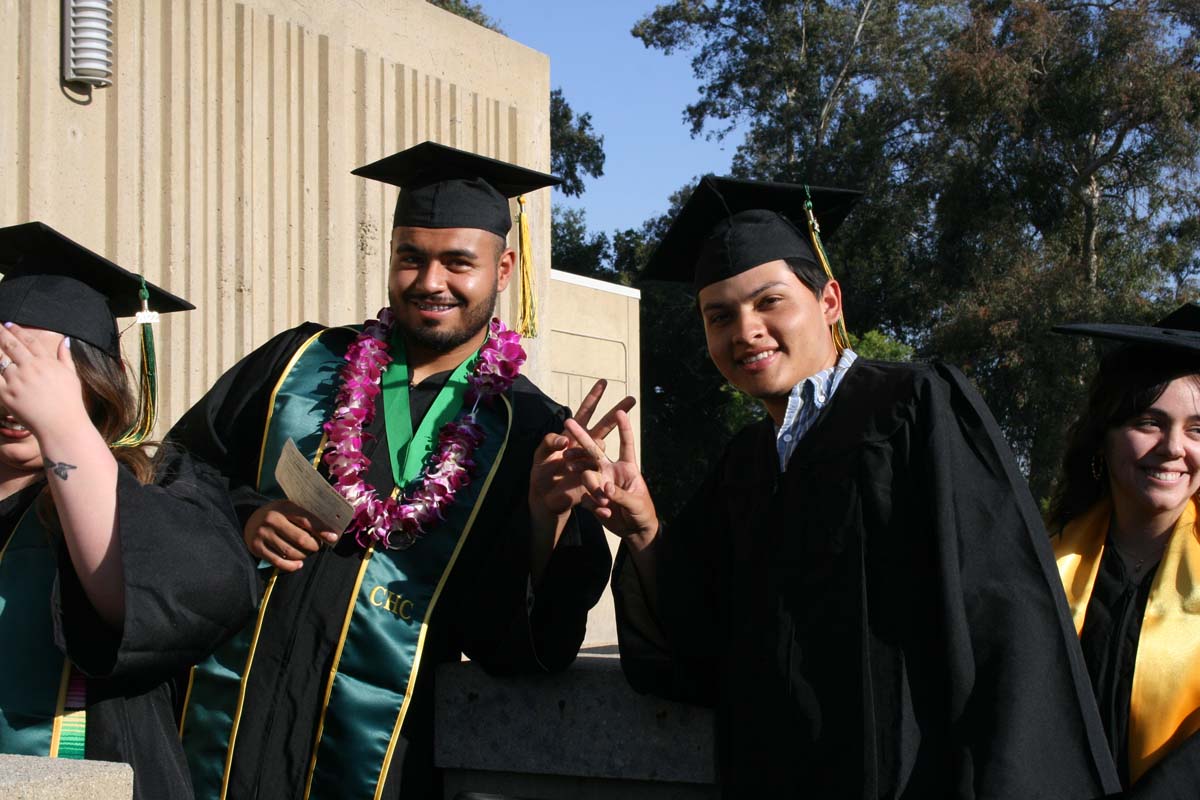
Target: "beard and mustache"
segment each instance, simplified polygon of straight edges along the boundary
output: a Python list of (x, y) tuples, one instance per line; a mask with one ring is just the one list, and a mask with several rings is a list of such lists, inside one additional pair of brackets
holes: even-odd
[(403, 314), (396, 314), (396, 323), (410, 342), (432, 353), (443, 353), (451, 351), (475, 337), (491, 322), (498, 295), (498, 286), (494, 282), (489, 295), (480, 302), (472, 304), (461, 297), (449, 292), (433, 295), (410, 290), (402, 293), (400, 297), (389, 296), (389, 301), (394, 311), (404, 304), (418, 302), (436, 305), (454, 305), (460, 308), (461, 317), (458, 325), (448, 325), (430, 320), (411, 325)]

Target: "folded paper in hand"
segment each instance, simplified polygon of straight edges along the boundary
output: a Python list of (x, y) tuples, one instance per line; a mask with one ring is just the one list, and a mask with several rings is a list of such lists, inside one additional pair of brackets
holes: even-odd
[(326, 525), (327, 529), (342, 534), (353, 518), (354, 507), (339, 494), (299, 451), (293, 440), (289, 438), (285, 444), (275, 469), (275, 479), (287, 498), (314, 516)]

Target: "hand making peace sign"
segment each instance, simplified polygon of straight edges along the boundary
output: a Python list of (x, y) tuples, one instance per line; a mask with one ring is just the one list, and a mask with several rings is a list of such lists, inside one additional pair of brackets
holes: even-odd
[[(587, 492), (581, 482), (583, 472), (591, 462), (587, 459), (581, 459), (582, 451), (571, 447), (573, 439), (560, 433), (553, 433), (545, 436), (535, 453), (530, 477), (529, 500), (531, 512), (535, 515), (561, 517), (585, 499)], [(606, 413), (588, 432), (590, 440), (603, 440), (618, 424), (618, 415), (631, 410), (637, 401), (628, 395)], [(588, 426), (608, 384), (600, 378), (584, 398), (571, 421), (578, 426)]]
[(567, 457), (577, 468), (581, 465), (586, 467), (580, 476), (580, 483), (587, 494), (583, 505), (594, 507), (594, 513), (610, 531), (622, 537), (637, 536), (649, 539), (656, 535), (659, 523), (653, 502), (636, 461), (632, 424), (625, 410), (619, 407), (613, 410), (620, 440), (618, 461), (612, 461), (592, 435), (574, 420), (568, 419), (564, 427), (577, 446), (567, 451)]

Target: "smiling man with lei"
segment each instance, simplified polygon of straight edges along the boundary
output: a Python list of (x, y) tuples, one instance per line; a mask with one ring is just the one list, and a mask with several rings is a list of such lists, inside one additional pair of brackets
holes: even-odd
[[(610, 562), (602, 531), (590, 513), (574, 509), (580, 489), (568, 474), (562, 425), (567, 413), (518, 373), (525, 357), (517, 335), (492, 318), (497, 296), (511, 278), (517, 255), (505, 242), (511, 223), (508, 198), (558, 182), (554, 177), (427, 142), (354, 171), (357, 175), (401, 186), (390, 244), (389, 306), (359, 327), (327, 328), (309, 323), (279, 335), (234, 366), (180, 421), (169, 437), (222, 469), (229, 482), (250, 555), (263, 560), (264, 593), (256, 623), (195, 671), (183, 720), (183, 739), (198, 798), (424, 798), (441, 796), (440, 778), (433, 765), (433, 684), (437, 664), (467, 656), (496, 674), (560, 670), (572, 661), (583, 639), (587, 613), (602, 593)], [(272, 475), (289, 438), (354, 508), (353, 520), (342, 537), (283, 496)], [(576, 414), (585, 426), (604, 388), (599, 383)], [(591, 429), (601, 437), (616, 424), (610, 413)]]

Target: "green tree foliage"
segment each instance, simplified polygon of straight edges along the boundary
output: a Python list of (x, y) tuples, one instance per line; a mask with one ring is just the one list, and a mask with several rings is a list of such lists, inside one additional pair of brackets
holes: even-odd
[(914, 354), (914, 348), (885, 334), (878, 330), (871, 330), (860, 336), (851, 335), (850, 340), (851, 349), (858, 355), (866, 358), (885, 361), (904, 362), (910, 361)]
[(982, 390), (1028, 470), (1036, 496), (1046, 495), (1061, 451), (1063, 431), (1093, 365), (1090, 345), (1049, 334), (1054, 323), (1086, 319), (1148, 320), (1194, 294), (1200, 259), (1197, 153), (1200, 149), (1200, 82), (1196, 4), (1145, 0), (932, 2), (928, 0), (680, 0), (658, 6), (632, 29), (648, 47), (691, 55), (700, 98), (683, 112), (693, 131), (720, 137), (737, 128), (747, 137), (735, 156), (734, 171), (746, 176), (862, 188), (866, 197), (828, 248), (846, 297), (847, 320), (852, 332), (876, 331), (929, 356), (961, 365)]
[(585, 211), (578, 209), (567, 209), (555, 204), (552, 210), (551, 262), (554, 268), (604, 280), (612, 279), (612, 272), (606, 265), (611, 259), (611, 246), (606, 233), (592, 233), (587, 228)]
[(1200, 46), (1195, 5), (1140, 2), (1007, 3), (978, 6), (951, 40), (930, 91), (945, 120), (933, 143), (942, 154), (942, 186), (932, 211), (937, 235), (931, 240), (930, 275), (950, 290), (931, 331), (930, 348), (969, 369), (1027, 465), (1036, 497), (1047, 495), (1060, 458), (1064, 432), (1092, 367), (1091, 346), (1048, 334), (1051, 324), (1081, 319), (1150, 321), (1195, 292), (1200, 243), (1196, 199), (1200, 137)]
[(927, 93), (935, 62), (954, 26), (958, 5), (890, 0), (744, 0), (740, 2), (680, 1), (661, 5), (634, 26), (633, 35), (652, 48), (690, 53), (701, 96), (683, 112), (694, 133), (722, 137), (737, 129), (746, 135), (734, 158), (734, 173), (746, 177), (858, 188), (865, 192), (863, 201), (830, 245), (830, 256), (846, 291), (847, 319), (852, 329), (902, 331), (913, 317), (926, 318), (933, 303), (912, 278), (914, 232), (920, 230), (937, 185), (927, 141), (939, 124)]
[(564, 180), (557, 189), (567, 195), (578, 197), (584, 193), (584, 176), (602, 177), (605, 160), (602, 136), (593, 131), (590, 113), (576, 114), (565, 99), (561, 87), (552, 91), (550, 101), (551, 164), (553, 172)]
[(480, 4), (469, 2), (469, 0), (428, 0), (431, 4), (471, 21), (481, 26), (502, 34), (504, 33), (500, 26), (498, 21), (488, 16)]

